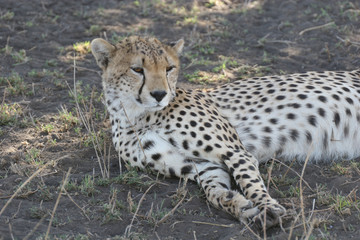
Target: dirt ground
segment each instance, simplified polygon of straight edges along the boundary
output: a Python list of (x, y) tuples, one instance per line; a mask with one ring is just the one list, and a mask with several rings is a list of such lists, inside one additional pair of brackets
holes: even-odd
[[(109, 139), (110, 133), (106, 112), (103, 106), (99, 70), (88, 48), (88, 42), (97, 37), (103, 37), (113, 42), (130, 35), (153, 35), (168, 43), (182, 38), (187, 42), (182, 58), (182, 72), (178, 82), (181, 87), (207, 87), (245, 77), (300, 72), (311, 70), (352, 70), (360, 67), (360, 2), (356, 0), (343, 1), (333, 0), (249, 0), (169, 1), (163, 0), (115, 1), (0, 0), (0, 9), (0, 239), (46, 239), (48, 230), (50, 239), (360, 239), (360, 160), (327, 164), (307, 165), (301, 182), (303, 164), (270, 162), (260, 167), (271, 193), (290, 212), (283, 220), (282, 227), (275, 227), (264, 232), (255, 232), (228, 215), (208, 205), (201, 190), (193, 183), (185, 183), (176, 179), (165, 179), (149, 172), (139, 172), (120, 164)], [(90, 124), (84, 125), (81, 116)], [(74, 77), (74, 61), (77, 70)]]

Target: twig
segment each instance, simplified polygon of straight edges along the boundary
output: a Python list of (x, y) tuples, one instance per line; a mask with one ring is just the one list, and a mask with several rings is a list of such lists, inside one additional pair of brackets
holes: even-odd
[[(300, 174), (299, 174), (294, 170), (290, 167), (280, 161), (276, 159), (273, 159), (278, 163), (279, 163), (284, 166), (286, 167), (294, 173), (299, 177), (301, 177)], [(307, 180), (306, 182), (303, 178), (303, 181), (309, 189), (313, 192), (314, 192), (314, 191), (307, 182)]]
[(259, 235), (254, 232), (254, 229), (253, 231), (249, 225), (245, 223), (245, 227), (259, 240), (263, 240), (262, 239)]
[(179, 223), (183, 223), (185, 221), (177, 221), (173, 223), (173, 225), (172, 223), (170, 227), (173, 229), (174, 229), (175, 225)]
[[(83, 70), (96, 73), (100, 76), (101, 76), (101, 73), (98, 71), (91, 69), (83, 67), (77, 66), (76, 65), (76, 69), (80, 70), (79, 71)], [(72, 67), (73, 69), (73, 66), (69, 66), (65, 71), (66, 72), (70, 70)]]
[(316, 199), (314, 198), (313, 200), (312, 209), (310, 213), (309, 219), (311, 219), (313, 215), (315, 208)]
[(8, 55), (12, 52), (11, 51), (9, 45), (10, 36), (7, 37), (7, 42), (5, 46), (5, 54)]
[(219, 224), (207, 222), (196, 221), (192, 221), (192, 223), (201, 224), (215, 226), (221, 227), (230, 228), (235, 226), (235, 224), (229, 224), (227, 225), (223, 224)]
[(184, 200), (187, 194), (187, 190), (184, 194), (183, 198), (179, 201), (173, 209), (165, 215), (162, 219), (157, 222), (157, 224), (161, 224), (162, 223), (171, 215), (172, 215), (179, 206)]
[[(39, 188), (35, 189), (37, 190), (32, 191), (30, 190), (22, 194), (16, 195), (20, 198), (24, 198), (28, 197), (28, 196), (33, 194), (39, 191)], [(5, 196), (0, 196), (0, 199), (5, 199), (10, 198), (13, 196), (11, 195), (7, 195)]]
[(43, 0), (41, 0), (41, 4), (44, 11), (47, 11), (47, 9)]
[[(267, 187), (267, 191), (269, 191), (269, 186), (272, 179), (271, 176), (274, 164), (274, 157), (271, 162), (271, 165), (269, 169), (268, 167), (268, 176)], [(264, 236), (263, 234), (263, 239), (265, 240), (267, 239), (266, 230), (266, 220), (267, 210), (267, 206), (265, 203), (264, 213), (264, 217), (263, 232)]]
[(134, 214), (130, 224), (126, 227), (125, 232), (126, 233), (124, 233), (126, 237), (129, 237), (133, 223), (138, 212), (140, 208), (141, 204), (144, 199), (146, 195), (152, 187), (156, 185), (156, 183), (155, 183), (151, 185), (144, 193), (139, 201), (137, 208)]
[(305, 240), (308, 240), (309, 239), (314, 228), (315, 222), (316, 221), (318, 220), (315, 218), (311, 221), (310, 227), (307, 233), (306, 232)]
[(349, 9), (343, 12), (345, 13), (342, 14), (346, 14), (350, 12), (350, 13), (359, 14), (360, 14), (360, 10), (356, 9)]
[(40, 225), (45, 219), (48, 215), (49, 214), (44, 214), (40, 220), (31, 231), (31, 232), (26, 235), (23, 240), (26, 240), (30, 238), (38, 228)]
[(122, 162), (121, 164), (121, 158), (119, 150), (118, 153), (118, 158), (119, 166), (120, 176), (122, 173), (122, 164), (121, 166)]
[(12, 226), (10, 222), (8, 223), (10, 235), (12, 240), (15, 240), (12, 229)]
[(357, 188), (356, 186), (354, 189), (352, 189), (350, 193), (345, 197), (350, 198), (351, 198), (350, 195), (354, 195), (354, 196), (356, 200), (356, 193), (358, 189)]
[(300, 215), (301, 214), (298, 214), (292, 223), (291, 227), (290, 228), (289, 237), (288, 235), (288, 240), (290, 240), (292, 235), (293, 231), (297, 226), (295, 226), (296, 222), (298, 219)]
[(19, 212), (22, 202), (20, 202), (18, 206), (17, 210), (13, 215), (11, 219), (14, 219)]
[(64, 158), (68, 157), (68, 155), (66, 155), (62, 157), (55, 160), (50, 161), (43, 166), (30, 176), (15, 192), (6, 203), (3, 207), (0, 212), (0, 216), (1, 216), (7, 207), (11, 202), (19, 193), (28, 183), (32, 181), (33, 177), (34, 178), (49, 165)]
[(337, 38), (341, 41), (347, 44), (350, 43), (350, 44), (360, 46), (360, 42), (355, 42), (351, 41), (348, 39), (344, 39), (338, 36), (335, 37)]
[(161, 239), (156, 231), (155, 234), (158, 240), (162, 240)]
[(333, 24), (335, 24), (335, 22), (334, 21), (318, 26), (316, 26), (305, 29), (300, 32), (299, 33), (300, 36), (309, 31), (311, 31), (323, 28), (329, 26)]
[(64, 191), (64, 187), (68, 180), (70, 173), (70, 172), (72, 168), (70, 167), (66, 175), (62, 185), (56, 201), (52, 212), (51, 216), (46, 233), (45, 238), (45, 240), (47, 240), (50, 232), (50, 230), (55, 213), (61, 197), (62, 192)]
[(306, 234), (305, 239), (306, 240), (308, 240), (309, 239), (314, 227), (315, 223), (316, 220), (317, 222), (317, 220), (315, 217), (313, 220), (312, 218), (315, 206), (315, 199), (313, 199), (313, 201), (312, 210), (308, 219), (310, 220), (312, 219), (311, 223), (310, 226), (310, 227)]
[(266, 43), (281, 43), (289, 45), (291, 44), (295, 44), (295, 42), (286, 40), (266, 40)]
[(300, 198), (301, 210), (302, 218), (303, 222), (304, 232), (306, 232), (306, 227), (305, 216), (304, 207), (303, 190), (303, 185), (302, 187), (303, 178), (307, 164), (309, 160), (310, 156), (310, 152), (309, 152), (304, 163), (304, 165), (301, 174), (299, 186), (300, 188)]
[(194, 240), (197, 240), (196, 233), (196, 231), (193, 231)]
[[(109, 146), (107, 154), (108, 154), (107, 162), (108, 176), (106, 177), (110, 178), (110, 166), (111, 158), (110, 160), (111, 154), (111, 144), (110, 142)], [(106, 151), (105, 145), (106, 141), (104, 141), (104, 151)], [(106, 155), (104, 153), (104, 159)]]
[(260, 46), (264, 46), (264, 44), (266, 40), (266, 38), (271, 34), (269, 33), (265, 35), (265, 36), (261, 38), (257, 41), (259, 47)]
[(282, 179), (284, 179), (290, 170), (292, 166), (295, 162), (296, 158), (293, 158), (293, 159), (288, 167), (286, 164), (287, 169), (285, 173), (283, 174)]
[(69, 198), (82, 212), (86, 218), (90, 221), (90, 219), (86, 213), (83, 208), (82, 208), (78, 205), (67, 191), (64, 187), (64, 191), (65, 193)]

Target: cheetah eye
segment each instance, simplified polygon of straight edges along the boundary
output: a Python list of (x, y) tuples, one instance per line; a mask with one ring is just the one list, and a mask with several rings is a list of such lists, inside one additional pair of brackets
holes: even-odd
[(170, 66), (166, 68), (166, 72), (169, 72), (175, 68), (174, 66)]
[(144, 69), (139, 67), (133, 67), (135, 68), (130, 68), (135, 72), (140, 74), (144, 74)]

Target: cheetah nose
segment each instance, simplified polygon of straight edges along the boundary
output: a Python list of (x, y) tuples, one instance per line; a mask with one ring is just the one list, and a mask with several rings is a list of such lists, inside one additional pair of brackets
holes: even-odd
[(156, 90), (158, 91), (154, 91), (150, 92), (150, 95), (153, 97), (159, 102), (166, 96), (167, 92), (166, 91), (162, 91)]

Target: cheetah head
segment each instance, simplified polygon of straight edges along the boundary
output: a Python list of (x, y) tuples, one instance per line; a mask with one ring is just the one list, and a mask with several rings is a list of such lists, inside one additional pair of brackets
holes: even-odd
[(155, 111), (160, 110), (169, 104), (175, 95), (175, 89), (180, 65), (178, 56), (182, 51), (184, 43), (182, 39), (171, 45), (164, 44), (155, 38), (142, 38), (134, 36), (126, 38), (115, 45), (113, 45), (103, 39), (98, 38), (93, 40), (91, 44), (91, 50), (99, 66), (103, 71), (103, 86), (108, 108), (112, 108), (112, 104), (117, 100), (126, 108), (133, 111)]

